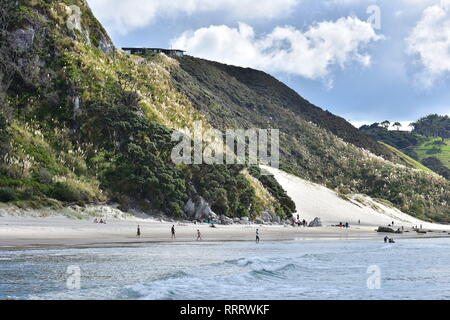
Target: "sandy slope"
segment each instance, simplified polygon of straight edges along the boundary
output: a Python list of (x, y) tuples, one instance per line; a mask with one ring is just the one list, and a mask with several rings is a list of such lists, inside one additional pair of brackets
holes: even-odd
[(421, 225), (425, 228), (440, 230), (450, 230), (450, 226), (446, 225), (433, 224), (424, 222), (398, 210), (364, 195), (353, 195), (347, 200), (342, 198), (334, 191), (320, 185), (312, 183), (277, 169), (266, 167), (262, 167), (272, 174), (283, 187), (294, 201), (301, 219), (312, 220), (316, 217), (320, 217), (324, 224), (335, 224), (341, 222), (347, 222), (355, 226), (360, 219), (361, 225), (367, 225), (374, 226), (387, 225), (394, 221), (394, 226), (403, 226), (408, 227)]

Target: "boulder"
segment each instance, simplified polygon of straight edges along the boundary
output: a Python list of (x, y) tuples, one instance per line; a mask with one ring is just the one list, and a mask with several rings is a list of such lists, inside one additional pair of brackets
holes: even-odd
[(221, 215), (220, 219), (221, 223), (222, 224), (226, 225), (230, 225), (233, 224), (233, 219), (230, 218), (224, 215)]
[(281, 218), (278, 216), (274, 216), (272, 220), (272, 222), (279, 224), (281, 223)]
[(322, 225), (320, 218), (316, 217), (317, 218), (313, 218), (315, 219), (309, 223), (308, 227), (321, 227)]
[(250, 224), (250, 221), (248, 217), (241, 217), (240, 222), (242, 224)]
[(235, 217), (234, 219), (233, 217), (233, 222), (236, 223), (240, 223), (241, 219), (240, 221), (240, 218)]
[(191, 198), (188, 200), (184, 207), (184, 211), (188, 218), (191, 219), (199, 220), (206, 219), (210, 219), (212, 220), (217, 219), (217, 215), (212, 211), (208, 203), (201, 197), (196, 201), (195, 201)]
[(261, 219), (266, 222), (271, 222), (273, 219), (272, 214), (268, 211), (264, 211), (261, 216)]
[(260, 218), (257, 218), (253, 221), (257, 224), (263, 224), (266, 222), (264, 220)]
[(388, 227), (379, 226), (377, 230), (377, 232), (390, 233), (395, 233), (395, 232), (392, 228)]
[(191, 218), (195, 216), (195, 214), (196, 206), (194, 202), (190, 197), (189, 199), (185, 205), (184, 208), (184, 212), (185, 212), (187, 216)]

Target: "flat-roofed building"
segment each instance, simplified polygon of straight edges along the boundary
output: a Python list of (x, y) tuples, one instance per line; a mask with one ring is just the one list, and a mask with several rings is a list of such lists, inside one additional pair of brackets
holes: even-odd
[(150, 53), (163, 53), (167, 55), (183, 56), (185, 52), (184, 50), (174, 49), (154, 48), (132, 48), (126, 47), (128, 48), (122, 48), (122, 50), (128, 54), (139, 55), (144, 55)]

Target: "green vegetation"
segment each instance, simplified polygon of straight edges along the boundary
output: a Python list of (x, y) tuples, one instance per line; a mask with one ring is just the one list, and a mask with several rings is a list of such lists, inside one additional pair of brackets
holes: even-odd
[[(447, 179), (450, 179), (450, 140), (445, 136), (448, 136), (448, 128), (450, 125), (450, 120), (447, 116), (429, 115), (410, 125), (415, 128), (412, 132), (398, 131), (390, 131), (385, 127), (380, 127), (377, 122), (369, 126), (361, 126), (361, 131), (401, 152)], [(424, 169), (406, 158), (403, 159), (412, 166), (417, 168)]]
[(440, 138), (435, 138), (422, 136), (418, 136), (418, 143), (414, 150), (417, 154), (417, 158), (421, 161), (427, 158), (432, 157), (438, 159), (450, 169), (450, 139), (443, 140)]
[[(335, 190), (343, 196), (354, 193), (360, 193), (388, 201), (403, 211), (419, 217), (443, 220), (450, 212), (448, 204), (450, 200), (448, 182), (436, 175), (416, 170), (419, 165), (398, 152), (369, 138), (363, 133), (354, 134), (354, 130), (346, 129), (348, 124), (336, 117), (309, 104), (294, 92), (273, 78), (259, 71), (224, 65), (218, 63), (190, 57), (177, 58), (180, 67), (173, 66), (171, 70), (174, 86), (181, 92), (188, 97), (194, 107), (203, 114), (209, 123), (223, 131), (229, 128), (276, 128), (280, 130), (280, 157), (282, 169), (307, 180), (322, 184)], [(382, 156), (377, 156), (352, 144), (356, 143)]]
[[(53, 198), (64, 204), (74, 203), (83, 204), (110, 200), (120, 202), (122, 209), (138, 208), (148, 212), (161, 212), (179, 218), (184, 216), (183, 208), (188, 198), (204, 197), (216, 213), (231, 216), (258, 216), (266, 207), (262, 205), (241, 166), (175, 166), (169, 158), (174, 144), (171, 140), (172, 129), (190, 127), (197, 121), (205, 118), (194, 109), (189, 100), (172, 85), (168, 69), (178, 66), (176, 61), (160, 55), (152, 55), (145, 58), (125, 55), (108, 49), (113, 47), (109, 38), (82, 0), (56, 2), (29, 0), (8, 7), (9, 22), (14, 22), (14, 28), (26, 28), (36, 30), (36, 39), (26, 50), (22, 68), (18, 70), (14, 54), (5, 56), (5, 65), (11, 66), (3, 95), (4, 101), (0, 114), (0, 143), (2, 147), (0, 162), (0, 202), (12, 202), (20, 207), (54, 205)], [(67, 6), (76, 4), (82, 9), (81, 30), (70, 30), (65, 26), (70, 11)], [(14, 43), (3, 42), (0, 52), (14, 47)], [(279, 211), (285, 216), (290, 215), (295, 209)], [(9, 36), (9, 25), (1, 30)], [(211, 127), (204, 120), (205, 130)], [(188, 190), (187, 186), (193, 186), (195, 191)], [(273, 205), (280, 206), (275, 199)], [(36, 74), (32, 73), (37, 69), (41, 71)], [(37, 33), (37, 25), (42, 32)]]
[(397, 153), (399, 156), (400, 157), (404, 159), (411, 167), (431, 173), (433, 172), (432, 170), (413, 159), (407, 155), (403, 153), (397, 149), (383, 142), (379, 142), (389, 148), (393, 151)]
[(450, 139), (450, 119), (447, 115), (441, 116), (436, 114), (432, 114), (422, 118), (415, 122), (410, 125), (414, 128), (413, 133), (426, 136), (433, 137), (439, 137), (443, 140)]

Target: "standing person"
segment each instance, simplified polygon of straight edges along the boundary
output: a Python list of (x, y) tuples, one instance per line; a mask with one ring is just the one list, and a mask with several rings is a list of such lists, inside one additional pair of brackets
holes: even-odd
[(200, 231), (199, 230), (198, 228), (197, 231), (197, 241), (201, 240), (200, 241), (202, 240)]
[(172, 239), (176, 238), (175, 231), (175, 226), (173, 225), (171, 229), (171, 237)]
[(259, 234), (259, 229), (256, 229), (256, 243), (259, 243), (260, 239)]
[(140, 224), (139, 226), (138, 224), (137, 229), (137, 237), (140, 238), (141, 234)]

